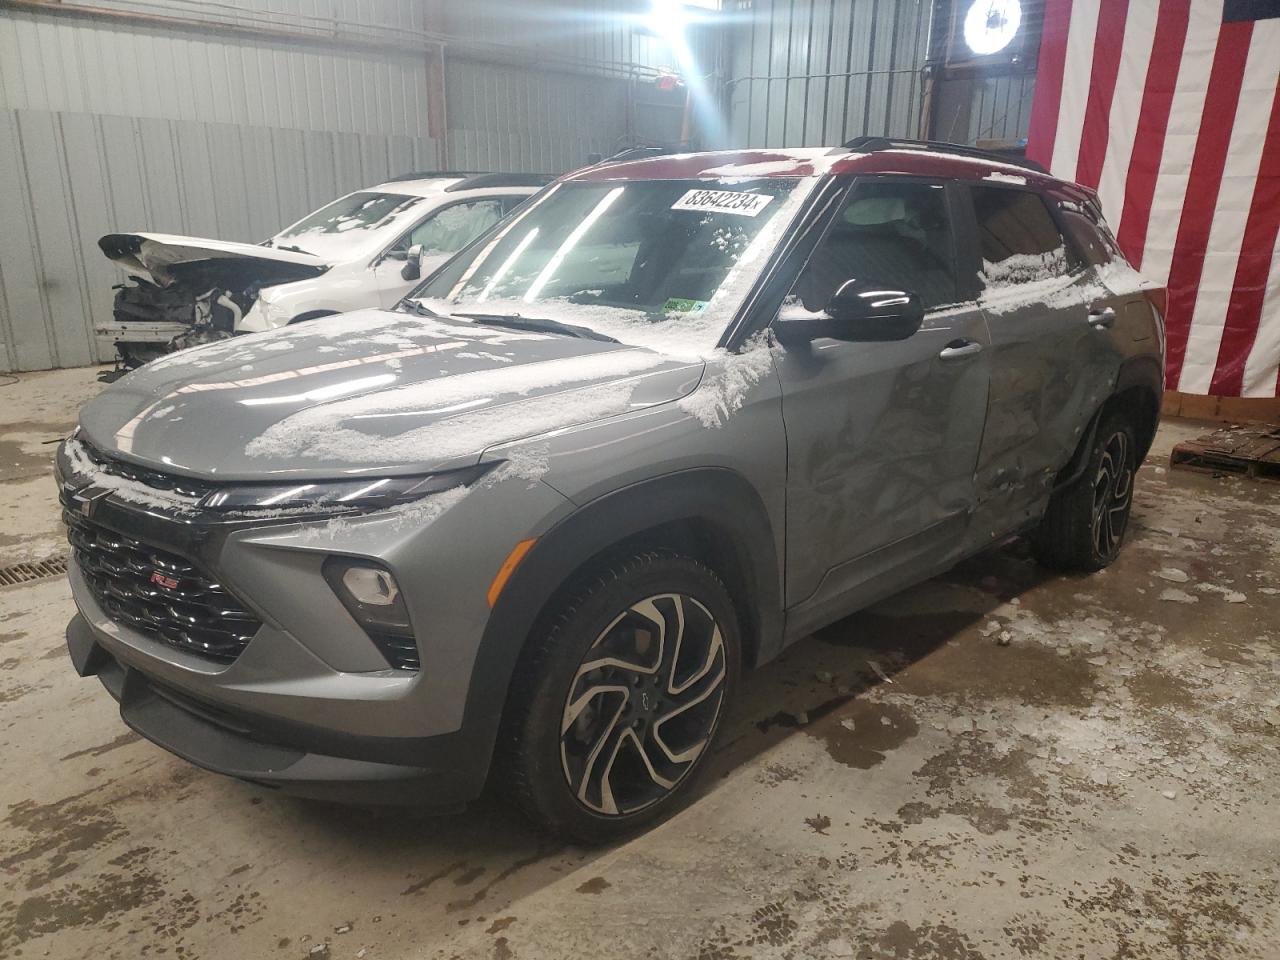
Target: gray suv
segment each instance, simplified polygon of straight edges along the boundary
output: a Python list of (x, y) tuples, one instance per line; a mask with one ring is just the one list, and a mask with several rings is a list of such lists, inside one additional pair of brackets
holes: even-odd
[(836, 149), (689, 154), (601, 164), (561, 178), (458, 254), (391, 311), (368, 310), (183, 351), (135, 370), (87, 405), (57, 456), (57, 478), (73, 552), (69, 575), (78, 611), (66, 634), (76, 671), (99, 677), (133, 730), (201, 767), (311, 796), (459, 807), (493, 780), (539, 822), (577, 840), (603, 842), (668, 814), (688, 796), (744, 670), (767, 662), (794, 640), (1012, 535), (1029, 534), (1038, 558), (1052, 567), (1094, 571), (1114, 560), (1124, 537), (1135, 473), (1156, 431), (1163, 371), (1162, 291), (1144, 282), (1122, 259), (1092, 191), (990, 156), (927, 144), (864, 139)]

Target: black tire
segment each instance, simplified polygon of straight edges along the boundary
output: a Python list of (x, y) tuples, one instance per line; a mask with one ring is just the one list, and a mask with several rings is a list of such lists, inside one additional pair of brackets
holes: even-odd
[(136, 369), (155, 359), (173, 351), (169, 344), (162, 342), (126, 342), (116, 342), (117, 352), (125, 368), (129, 370)]
[[(533, 637), (518, 666), (504, 722), (497, 781), (535, 823), (563, 837), (590, 845), (612, 842), (673, 813), (688, 800), (707, 759), (737, 685), (742, 653), (737, 617), (727, 589), (713, 571), (696, 560), (672, 553), (647, 551), (610, 560), (577, 587), (539, 636)], [(674, 633), (680, 642), (665, 643)]]
[(1033, 554), (1041, 564), (1054, 570), (1091, 572), (1102, 569), (1114, 561), (1122, 546), (1131, 509), (1134, 477), (1136, 473), (1136, 444), (1133, 426), (1121, 413), (1115, 412), (1103, 416), (1095, 433), (1084, 473), (1072, 484), (1054, 495), (1032, 539)]

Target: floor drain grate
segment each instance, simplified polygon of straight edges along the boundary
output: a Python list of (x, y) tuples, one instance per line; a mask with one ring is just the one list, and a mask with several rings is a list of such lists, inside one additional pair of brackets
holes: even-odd
[(63, 556), (34, 562), (21, 562), (0, 568), (0, 587), (16, 585), (65, 574), (67, 570), (67, 557)]

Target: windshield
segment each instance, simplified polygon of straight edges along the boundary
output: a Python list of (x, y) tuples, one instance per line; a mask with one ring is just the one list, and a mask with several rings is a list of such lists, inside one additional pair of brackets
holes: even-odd
[(423, 198), (400, 194), (360, 191), (338, 199), (287, 228), (268, 241), (268, 245), (280, 248), (296, 247), (319, 256), (330, 256), (360, 250), (368, 243), (376, 241), (376, 235), (382, 228), (402, 221), (406, 213), (423, 202)]
[(435, 312), (516, 315), (576, 324), (622, 341), (665, 351), (704, 353), (714, 348), (815, 178), (763, 178), (748, 180), (652, 180), (559, 183), (447, 265), (413, 293), (412, 298)]

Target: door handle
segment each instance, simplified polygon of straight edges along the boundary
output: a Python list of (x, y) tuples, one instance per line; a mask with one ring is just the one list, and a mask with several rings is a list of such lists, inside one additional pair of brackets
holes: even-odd
[(950, 361), (962, 359), (977, 355), (982, 351), (983, 345), (976, 341), (960, 339), (953, 341), (940, 351), (939, 358), (944, 361)]
[(1091, 307), (1088, 317), (1088, 323), (1096, 329), (1105, 329), (1110, 327), (1115, 323), (1116, 315), (1114, 308), (1108, 306), (1103, 308)]

